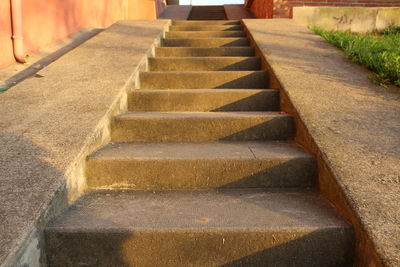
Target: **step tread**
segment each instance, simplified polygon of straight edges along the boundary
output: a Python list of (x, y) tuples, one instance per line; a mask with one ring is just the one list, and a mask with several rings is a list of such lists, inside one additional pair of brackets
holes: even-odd
[(225, 47), (250, 46), (249, 38), (245, 37), (206, 37), (204, 38), (165, 38), (161, 40), (161, 46), (176, 47)]
[(243, 27), (240, 25), (174, 25), (170, 26), (170, 32), (175, 31), (205, 31), (230, 31), (237, 30), (242, 31)]
[(254, 50), (254, 47), (246, 46), (239, 46), (221, 47), (181, 47), (175, 46), (177, 47), (157, 47), (154, 49), (159, 50)]
[[(208, 31), (201, 31), (201, 33), (222, 33), (220, 32), (225, 33), (236, 33), (241, 32), (239, 33), (244, 33), (246, 32), (242, 30), (238, 30), (222, 31), (214, 30), (210, 30)], [(188, 30), (186, 31), (169, 31), (171, 32), (188, 33), (199, 33), (199, 31), (194, 31)]]
[(225, 88), (230, 89), (237, 88), (244, 89), (248, 88), (255, 89), (265, 89), (269, 87), (268, 80), (268, 71), (240, 71), (242, 70), (228, 71), (217, 70), (211, 71), (204, 70), (200, 71), (170, 71), (172, 72), (155, 71), (141, 72), (139, 76), (140, 78), (140, 89), (200, 89)]
[(247, 37), (207, 37), (203, 38), (168, 38), (163, 40), (202, 40), (200, 41), (207, 40), (219, 40), (223, 41), (232, 40), (232, 41), (237, 40), (249, 40), (249, 38)]
[(192, 37), (198, 38), (202, 38), (219, 37), (223, 38), (234, 37), (245, 37), (246, 33), (243, 31), (173, 31), (169, 32), (166, 32), (165, 35), (166, 38), (194, 38)]
[(292, 116), (275, 112), (261, 112), (247, 111), (227, 112), (222, 111), (220, 112), (129, 112), (113, 117), (111, 125), (111, 137), (113, 141), (185, 141), (200, 142), (224, 140), (226, 141), (261, 140), (287, 140), (292, 138), (294, 133), (294, 125)]
[(157, 119), (212, 119), (216, 118), (221, 119), (225, 118), (230, 119), (256, 118), (261, 117), (263, 118), (268, 117), (287, 117), (291, 115), (279, 112), (269, 111), (234, 111), (232, 112), (128, 112), (117, 115), (113, 118), (120, 120), (141, 119), (141, 118), (146, 119), (148, 118)]
[(172, 25), (240, 25), (240, 20), (206, 20), (208, 21), (200, 20), (173, 20), (172, 23)]
[(236, 60), (255, 59), (260, 59), (260, 57), (256, 56), (218, 56), (200, 57), (186, 56), (184, 57), (167, 57), (169, 58), (161, 57), (149, 57), (150, 60), (158, 60), (162, 61), (177, 60), (194, 60), (198, 61), (209, 60)]
[(111, 143), (91, 154), (88, 158), (89, 160), (93, 158), (100, 159), (130, 159), (134, 158), (147, 159), (182, 159), (186, 160), (197, 159), (223, 159), (227, 160), (236, 159), (255, 159), (266, 160), (285, 159), (304, 158), (313, 159), (312, 155), (306, 152), (292, 142), (262, 141), (220, 142), (203, 142), (199, 143), (183, 142), (149, 142)]
[(216, 111), (220, 112), (239, 111), (279, 111), (279, 89), (136, 89), (129, 92), (128, 101), (128, 110), (133, 111), (176, 112), (194, 111), (201, 112), (205, 112)]
[(229, 47), (155, 47), (156, 57), (170, 57), (175, 55), (175, 57), (187, 56), (196, 57), (202, 57), (217, 56), (215, 55), (222, 56), (254, 56), (255, 52), (253, 47), (242, 46), (242, 47), (238, 46), (234, 47), (233, 45)]
[(233, 57), (231, 56), (227, 57), (223, 57), (218, 57), (152, 57), (148, 58), (149, 71), (154, 71), (158, 72), (162, 71), (167, 72), (209, 71), (255, 71), (260, 70), (261, 66), (261, 61), (259, 57), (252, 56), (246, 57)]
[(201, 71), (172, 71), (168, 72), (162, 71), (151, 71), (141, 72), (140, 75), (181, 75), (179, 74), (186, 75), (199, 75), (203, 74), (212, 75), (223, 75), (221, 76), (229, 75), (233, 75), (237, 74), (244, 75), (255, 73), (263, 73), (268, 74), (268, 71), (260, 70), (246, 70), (226, 71), (211, 71), (203, 70)]
[(260, 189), (231, 189), (227, 190), (200, 191), (115, 191), (91, 192), (83, 197), (52, 224), (46, 228), (47, 232), (52, 231), (81, 232), (128, 231), (133, 229), (164, 230), (193, 230), (244, 231), (248, 232), (257, 231), (295, 231), (296, 227), (300, 231), (314, 231), (319, 228), (329, 229), (342, 228), (350, 230), (350, 226), (337, 216), (327, 204), (321, 199), (319, 195), (310, 190), (300, 191), (265, 190)]
[(268, 89), (229, 89), (219, 88), (217, 89), (134, 89), (130, 90), (130, 93), (145, 93), (143, 94), (150, 93), (162, 93), (169, 94), (174, 93), (178, 94), (193, 93), (213, 93), (211, 94), (220, 93), (230, 93), (234, 94), (236, 93), (240, 94), (242, 93), (246, 93), (269, 92), (274, 93), (279, 92), (279, 89), (272, 89), (274, 88)]

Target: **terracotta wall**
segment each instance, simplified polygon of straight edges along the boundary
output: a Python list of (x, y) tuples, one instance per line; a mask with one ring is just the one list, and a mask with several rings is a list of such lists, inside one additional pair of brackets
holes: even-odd
[[(22, 0), (23, 31), (24, 47), (27, 54), (32, 53), (50, 44), (63, 39), (83, 28), (102, 27), (106, 27), (119, 20), (128, 19), (156, 19), (158, 14), (162, 12), (165, 6), (164, 0)], [(0, 67), (3, 67), (13, 62), (12, 45), (11, 38), (10, 0), (0, 0), (0, 20), (1, 24), (0, 33)]]
[(12, 36), (11, 27), (10, 3), (9, 0), (0, 0), (0, 67), (3, 67), (14, 60), (13, 51), (12, 41), (11, 36)]
[(250, 10), (258, 17), (261, 18), (287, 18), (292, 17), (292, 8), (295, 6), (341, 6), (364, 7), (389, 7), (400, 6), (400, 0), (246, 0), (249, 6), (251, 4)]

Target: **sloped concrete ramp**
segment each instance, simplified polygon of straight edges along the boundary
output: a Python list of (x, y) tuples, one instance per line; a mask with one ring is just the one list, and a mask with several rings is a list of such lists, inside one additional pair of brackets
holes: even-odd
[(278, 79), (282, 98), (281, 106), (285, 111), (295, 115), (297, 132), (295, 140), (307, 148), (317, 157), (319, 164), (319, 187), (324, 194), (353, 225), (356, 231), (356, 263), (360, 266), (400, 266), (400, 139), (400, 96), (398, 88), (387, 89), (372, 84), (368, 77), (372, 73), (365, 68), (353, 63), (340, 51), (306, 28), (289, 19), (277, 20), (243, 20), (244, 24), (257, 44), (259, 54), (265, 56), (270, 69)]
[(42, 241), (41, 231), (46, 221), (63, 209), (85, 190), (82, 165), (87, 154), (109, 140), (107, 121), (110, 116), (124, 107), (120, 100), (126, 98), (126, 86), (132, 83), (132, 75), (144, 61), (169, 21), (165, 20), (156, 21), (123, 21), (117, 23), (39, 72), (37, 76), (26, 80), (9, 90), (0, 94), (0, 254), (0, 266), (39, 266), (40, 248)]

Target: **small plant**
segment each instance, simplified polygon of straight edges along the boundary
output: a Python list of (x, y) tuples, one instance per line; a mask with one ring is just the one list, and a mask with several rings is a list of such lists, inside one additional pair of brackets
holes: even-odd
[(400, 34), (400, 26), (390, 25), (392, 26), (390, 26), (381, 32), (382, 35), (393, 35)]
[(370, 79), (375, 83), (382, 85), (392, 83), (399, 87), (400, 87), (400, 27), (396, 27), (392, 26), (383, 32), (380, 36), (372, 34), (358, 34), (346, 32), (330, 31), (326, 31), (318, 27), (313, 27), (312, 30), (337, 47), (342, 49), (353, 61), (364, 65), (376, 73)]

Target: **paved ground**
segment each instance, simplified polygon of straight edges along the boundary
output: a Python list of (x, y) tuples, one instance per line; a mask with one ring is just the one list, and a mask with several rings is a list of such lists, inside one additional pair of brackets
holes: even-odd
[[(4, 68), (0, 69), (0, 88), (7, 89), (28, 78), (33, 77), (38, 72), (65, 54), (99, 33), (103, 29), (83, 29), (78, 32), (54, 44), (52, 44), (37, 52), (31, 55), (27, 58), (27, 62), (23, 64), (17, 63), (12, 64)], [(36, 77), (40, 77), (37, 74)]]
[(229, 21), (230, 20), (238, 20), (246, 18), (255, 18), (253, 14), (251, 13), (249, 9), (246, 8), (242, 5), (224, 5), (226, 15)]
[[(161, 33), (168, 20), (158, 21), (135, 21), (118, 23), (38, 72), (38, 76), (26, 80), (0, 94), (0, 204), (0, 265), (20, 266), (29, 261), (34, 267), (38, 260), (36, 229), (43, 226), (43, 217), (50, 215), (49, 204), (57, 193), (59, 202), (51, 205), (58, 211), (75, 198), (84, 190), (85, 184), (78, 179), (84, 157), (104, 142), (108, 141), (107, 122), (111, 112), (118, 110), (120, 103), (116, 100), (122, 97), (128, 81), (149, 50), (154, 41)], [(29, 252), (22, 257), (22, 262), (17, 263), (13, 261), (18, 253), (23, 253), (27, 245)], [(22, 251), (17, 250), (22, 246)]]
[[(342, 192), (355, 215), (359, 217), (362, 224), (361, 229), (367, 232), (385, 264), (389, 266), (400, 266), (400, 123), (400, 89), (387, 89), (372, 85), (368, 78), (369, 72), (364, 68), (350, 62), (343, 53), (292, 20), (245, 20), (245, 24), (248, 28), (280, 81), (285, 91), (290, 97), (308, 131), (312, 136), (322, 158), (329, 162), (336, 179), (336, 183)], [(337, 206), (341, 206), (339, 195), (333, 195), (334, 188), (326, 181), (320, 180), (320, 187)], [(366, 244), (357, 244), (360, 250)]]

